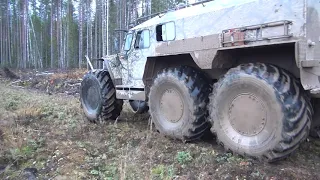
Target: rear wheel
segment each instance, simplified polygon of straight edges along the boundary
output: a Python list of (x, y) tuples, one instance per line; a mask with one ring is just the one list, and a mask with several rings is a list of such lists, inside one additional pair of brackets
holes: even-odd
[(242, 155), (247, 155), (261, 159), (264, 159), (270, 162), (284, 158), (293, 152), (308, 136), (311, 124), (312, 108), (308, 99), (300, 84), (293, 77), (283, 70), (271, 65), (256, 63), (258, 64), (251, 64), (241, 65), (236, 68), (230, 70), (215, 86), (211, 100), (210, 107), (210, 115), (213, 123), (212, 132), (216, 134), (219, 143), (223, 145), (226, 149)]
[(99, 70), (94, 72), (90, 71), (84, 77), (81, 83), (80, 92), (80, 99), (82, 107), (87, 118), (92, 122), (98, 122), (100, 118), (104, 120), (112, 119), (113, 120), (117, 118), (120, 114), (122, 110), (123, 100), (116, 99), (116, 93), (115, 88), (111, 79), (109, 72), (104, 70)]
[(178, 68), (174, 68), (166, 69), (157, 76), (150, 90), (149, 97), (149, 104), (151, 117), (157, 129), (163, 134), (169, 137), (180, 139), (185, 141), (189, 141), (200, 138), (209, 126), (207, 119), (208, 114), (207, 109), (207, 104), (209, 101), (208, 97), (211, 90), (209, 84), (203, 76), (194, 69), (189, 67), (180, 67)]

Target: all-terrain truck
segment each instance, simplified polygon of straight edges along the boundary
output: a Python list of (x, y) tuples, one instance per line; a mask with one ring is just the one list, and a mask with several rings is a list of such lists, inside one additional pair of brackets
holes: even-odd
[(117, 119), (121, 112), (124, 100), (128, 100), (136, 113), (149, 112), (153, 123), (159, 132), (165, 136), (186, 141), (198, 140), (209, 129), (215, 134), (217, 140), (225, 149), (238, 154), (272, 162), (282, 159), (293, 153), (310, 135), (315, 137), (320, 135), (317, 106), (320, 95), (320, 0), (215, 0), (184, 6), (159, 14), (127, 31), (124, 46), (119, 54), (102, 57), (103, 69), (95, 69), (88, 59), (91, 69), (84, 77), (81, 86), (81, 102), (84, 112), (90, 121), (95, 122), (111, 119)]

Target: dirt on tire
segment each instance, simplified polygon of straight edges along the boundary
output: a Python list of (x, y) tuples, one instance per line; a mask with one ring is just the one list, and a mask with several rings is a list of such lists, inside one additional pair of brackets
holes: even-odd
[[(83, 79), (80, 89), (81, 89), (80, 94), (81, 103), (88, 119), (92, 122), (97, 123), (100, 119), (105, 120), (110, 120), (108, 119), (115, 120), (119, 116), (122, 110), (123, 100), (116, 99), (116, 90), (108, 71), (104, 70), (98, 70), (93, 72), (91, 71), (88, 72)], [(96, 109), (90, 109), (88, 101), (90, 101), (91, 97), (95, 97), (95, 105)], [(96, 91), (90, 91), (90, 85), (94, 85), (98, 86), (93, 88)], [(91, 94), (95, 92), (97, 94)], [(91, 84), (86, 84), (89, 83)]]
[[(311, 124), (311, 120), (313, 111), (312, 107), (307, 96), (298, 82), (294, 77), (284, 70), (272, 65), (257, 63), (255, 64), (244, 64), (230, 70), (215, 86), (211, 101), (210, 107), (211, 117), (213, 125), (212, 132), (216, 133), (217, 137), (219, 143), (223, 144), (224, 148), (242, 155), (247, 155), (271, 162), (285, 158), (297, 149), (302, 142), (305, 141), (308, 136)], [(241, 144), (236, 143), (229, 133), (234, 133), (233, 138), (238, 135), (242, 137), (241, 132), (231, 131), (227, 131), (222, 119), (228, 119), (231, 123), (230, 114), (227, 117), (222, 108), (224, 102), (240, 96), (242, 89), (251, 90), (245, 93), (253, 93), (266, 102), (267, 112), (272, 115), (266, 116), (271, 118), (267, 119), (266, 123), (269, 123), (270, 126), (275, 128), (267, 130), (275, 134), (269, 134), (265, 144), (258, 143), (254, 149), (250, 148), (248, 149), (247, 145), (241, 143), (247, 136), (243, 135), (243, 139), (239, 139)], [(258, 138), (263, 131), (259, 134), (252, 137)], [(264, 125), (266, 129), (268, 124)], [(280, 117), (275, 121), (272, 120)], [(232, 105), (233, 108), (233, 100)]]
[[(180, 139), (186, 141), (191, 141), (197, 139), (199, 139), (210, 125), (207, 120), (208, 115), (207, 106), (211, 89), (207, 81), (201, 73), (190, 67), (184, 66), (182, 67), (165, 69), (156, 77), (150, 90), (149, 99), (150, 113), (157, 129), (163, 134), (169, 137)], [(176, 106), (174, 100), (169, 99), (165, 102), (160, 102), (161, 97), (167, 90), (175, 89), (180, 96), (182, 103), (182, 114), (178, 122), (173, 123), (168, 121), (168, 117), (161, 116), (160, 107), (162, 105), (169, 107), (171, 103), (172, 107)]]

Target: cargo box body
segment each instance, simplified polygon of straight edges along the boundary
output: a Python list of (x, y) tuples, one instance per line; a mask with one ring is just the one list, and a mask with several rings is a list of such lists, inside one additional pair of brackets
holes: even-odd
[[(292, 71), (301, 81), (303, 87), (307, 90), (317, 91), (320, 87), (319, 79), (320, 71), (320, 2), (316, 0), (230, 0), (224, 1), (220, 0), (216, 0), (193, 6), (161, 14), (131, 29), (129, 32), (132, 36), (130, 48), (124, 52), (125, 56), (125, 60), (117, 67), (113, 66), (114, 77), (121, 81), (116, 85), (121, 86), (140, 88), (144, 88), (143, 76), (146, 75), (146, 65), (148, 58), (172, 56), (184, 54), (190, 55), (197, 66), (203, 70), (207, 70), (221, 68), (231, 68), (233, 63), (226, 56), (231, 50), (273, 46), (285, 44), (291, 44), (294, 49), (291, 57), (294, 67)], [(279, 58), (273, 58), (277, 62), (282, 61), (279, 54)], [(145, 43), (144, 47), (139, 47), (139, 43)], [(286, 68), (291, 72), (291, 66)], [(287, 65), (283, 65), (285, 69)]]

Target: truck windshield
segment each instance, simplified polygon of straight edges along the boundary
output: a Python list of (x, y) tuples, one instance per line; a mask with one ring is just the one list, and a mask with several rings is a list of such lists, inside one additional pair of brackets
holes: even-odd
[(132, 41), (133, 34), (131, 33), (127, 34), (126, 36), (124, 48), (124, 51), (126, 51), (130, 50)]

